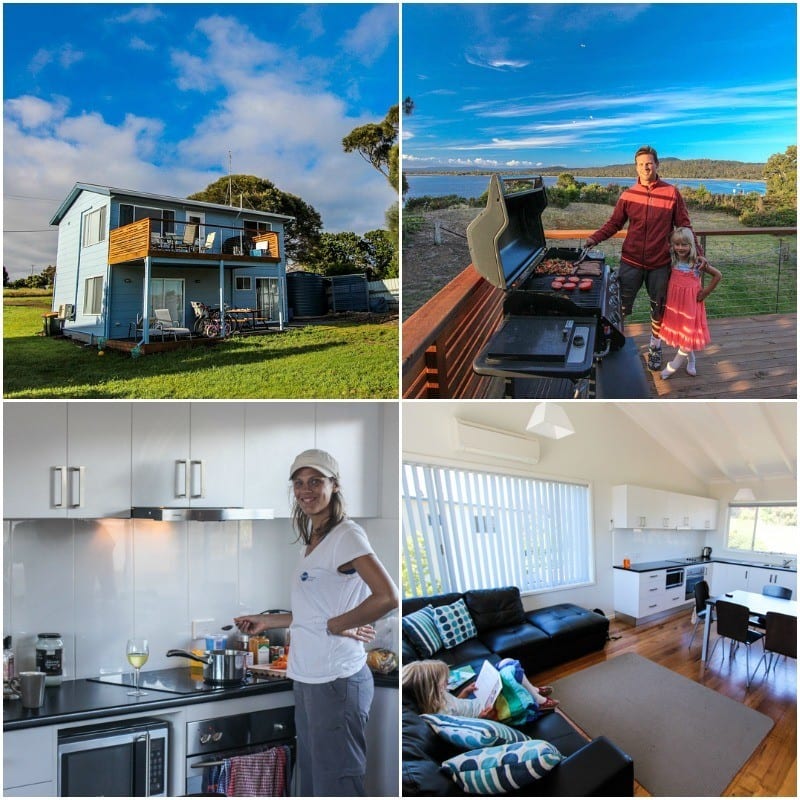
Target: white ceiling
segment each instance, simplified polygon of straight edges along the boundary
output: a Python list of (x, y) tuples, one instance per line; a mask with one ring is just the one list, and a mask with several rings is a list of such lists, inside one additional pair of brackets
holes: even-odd
[(793, 402), (740, 402), (736, 401), (696, 402), (689, 401), (673, 402), (658, 401), (642, 403), (618, 403), (617, 408), (646, 432), (662, 447), (667, 450), (692, 473), (708, 484), (729, 482), (742, 483), (779, 478), (797, 478), (797, 405)]

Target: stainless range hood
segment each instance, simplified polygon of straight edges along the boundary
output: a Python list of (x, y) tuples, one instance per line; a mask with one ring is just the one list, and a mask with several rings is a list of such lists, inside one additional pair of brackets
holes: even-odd
[(220, 508), (170, 507), (132, 507), (131, 512), (131, 518), (173, 522), (194, 521), (207, 522), (255, 520), (274, 519), (274, 509), (232, 507)]

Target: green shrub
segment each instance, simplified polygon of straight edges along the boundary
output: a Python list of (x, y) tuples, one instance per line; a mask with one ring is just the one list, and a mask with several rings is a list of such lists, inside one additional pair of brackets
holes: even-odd
[(742, 224), (751, 227), (792, 227), (796, 226), (797, 220), (797, 212), (795, 208), (780, 208), (746, 211), (741, 214), (739, 220)]

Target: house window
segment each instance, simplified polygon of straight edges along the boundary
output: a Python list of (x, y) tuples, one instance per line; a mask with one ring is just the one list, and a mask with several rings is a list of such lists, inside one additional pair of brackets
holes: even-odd
[(102, 207), (86, 214), (83, 218), (82, 245), (86, 247), (96, 244), (105, 240), (106, 236), (106, 207)]
[(235, 287), (237, 291), (250, 291), (252, 288), (252, 276), (237, 276), (235, 280)]
[(163, 308), (168, 309), (172, 320), (183, 326), (185, 317), (185, 280), (176, 278), (152, 278), (150, 286), (150, 309)]
[(281, 305), (280, 301), (279, 280), (276, 278), (271, 278), (257, 277), (255, 281), (256, 289), (256, 302), (258, 317), (272, 321), (278, 321), (280, 317)]
[(100, 315), (102, 311), (103, 276), (96, 276), (85, 280), (85, 288), (83, 313), (87, 315)]
[(417, 597), (440, 593), (515, 585), (523, 592), (529, 592), (583, 585), (592, 581), (592, 534), (588, 485), (584, 485), (409, 463), (403, 463), (403, 515), (402, 578), (404, 597)]
[(798, 552), (797, 541), (797, 525), (796, 504), (757, 504), (729, 505), (726, 545), (729, 549), (752, 553), (776, 553), (796, 556)]
[(257, 235), (268, 232), (273, 230), (272, 224), (268, 222), (251, 220), (244, 220), (243, 225), (246, 235), (252, 238)]
[(175, 212), (172, 210), (152, 208), (127, 204), (120, 204), (119, 209), (119, 225), (123, 226), (145, 218), (149, 218), (154, 220), (152, 227), (153, 232), (161, 234), (174, 233), (174, 226)]

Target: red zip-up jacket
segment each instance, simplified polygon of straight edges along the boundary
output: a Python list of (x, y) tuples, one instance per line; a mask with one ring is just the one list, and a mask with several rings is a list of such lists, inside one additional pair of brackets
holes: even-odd
[[(627, 233), (622, 246), (621, 256), (624, 261), (636, 267), (648, 270), (671, 265), (669, 240), (674, 227), (692, 227), (684, 200), (676, 187), (659, 179), (648, 187), (639, 182), (622, 193), (609, 220), (598, 230), (589, 237), (596, 243), (606, 240), (622, 229), (628, 223)], [(698, 254), (702, 254), (699, 242), (697, 242)]]

